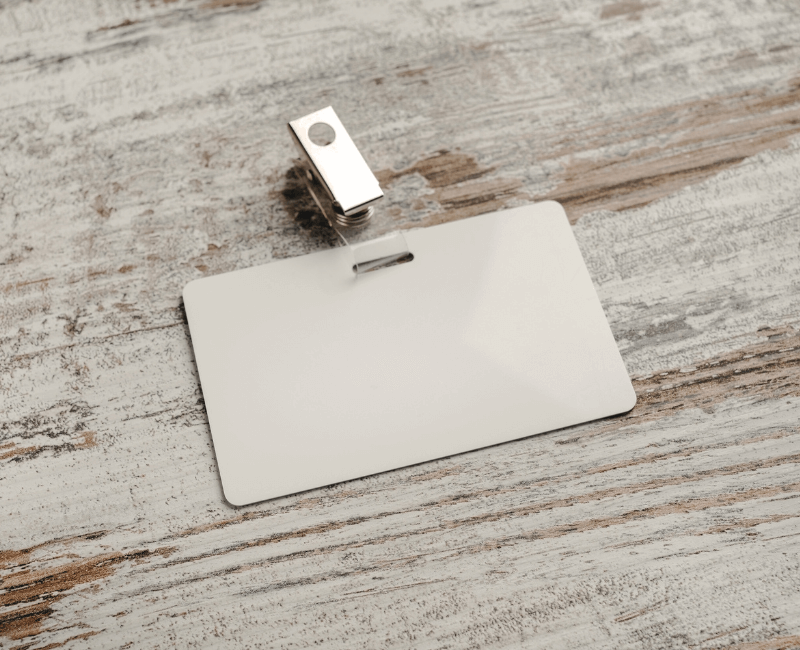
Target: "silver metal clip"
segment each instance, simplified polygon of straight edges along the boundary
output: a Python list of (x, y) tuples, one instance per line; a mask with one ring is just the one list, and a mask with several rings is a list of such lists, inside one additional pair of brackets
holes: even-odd
[[(373, 205), (384, 196), (378, 182), (331, 106), (289, 122), (289, 130), (303, 157), (304, 167), (310, 181), (317, 183), (327, 195), (333, 213), (331, 226), (357, 227), (366, 224), (373, 215)], [(313, 186), (309, 183), (309, 189), (330, 222), (331, 216)]]
[(331, 226), (349, 248), (353, 256), (353, 270), (356, 275), (414, 260), (402, 232), (397, 231), (376, 239), (368, 239), (366, 226), (373, 216), (373, 205), (384, 196), (377, 180), (353, 142), (333, 109), (330, 106), (288, 123), (289, 130), (302, 155), (299, 165), (303, 171), (303, 179), (313, 199)]

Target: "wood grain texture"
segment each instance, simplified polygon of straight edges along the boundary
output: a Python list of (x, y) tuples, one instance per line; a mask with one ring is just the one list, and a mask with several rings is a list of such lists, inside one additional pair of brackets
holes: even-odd
[[(240, 0), (118, 2), (9, 0), (0, 11), (0, 648), (328, 647), (337, 648), (800, 648), (800, 5), (790, 1), (654, 2), (356, 2)], [(188, 280), (337, 245), (293, 172), (287, 121), (328, 104), (333, 104), (387, 192), (374, 232), (436, 224), (545, 198), (563, 202), (640, 399), (631, 414), (244, 508), (231, 508), (223, 499), (180, 295)]]

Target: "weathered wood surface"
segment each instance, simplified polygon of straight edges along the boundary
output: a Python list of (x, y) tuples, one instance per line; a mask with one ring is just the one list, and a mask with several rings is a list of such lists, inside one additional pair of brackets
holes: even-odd
[[(510, 2), (284, 3), (243, 0), (121, 2), (9, 0), (0, 11), (0, 648), (317, 647), (350, 648), (729, 648), (760, 650), (800, 647), (800, 4), (796, 2)], [(179, 294), (188, 280), (334, 245), (291, 172), (292, 147), (284, 122), (333, 103), (388, 193), (375, 231), (437, 223), (550, 197), (565, 204), (640, 400), (631, 414), (237, 510), (224, 503)]]

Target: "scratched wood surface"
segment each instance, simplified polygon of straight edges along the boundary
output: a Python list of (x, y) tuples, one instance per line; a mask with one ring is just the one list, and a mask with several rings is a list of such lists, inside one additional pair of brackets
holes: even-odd
[[(769, 650), (800, 648), (800, 4), (795, 1), (405, 1), (388, 3), (309, 1), (5, 0), (0, 11), (0, 648), (577, 648), (727, 648)], [(287, 120), (332, 103), (387, 191), (374, 232), (439, 223), (547, 198), (564, 204), (639, 396), (631, 414), (257, 505), (234, 509), (223, 500), (180, 295), (188, 280), (335, 246), (293, 171)]]

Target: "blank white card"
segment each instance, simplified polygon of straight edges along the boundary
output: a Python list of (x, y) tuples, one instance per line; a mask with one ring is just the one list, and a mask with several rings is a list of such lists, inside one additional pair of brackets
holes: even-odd
[(628, 411), (637, 399), (563, 209), (555, 202), (545, 202), (404, 233), (414, 261), (359, 275), (354, 274), (352, 252), (344, 247), (193, 281), (184, 288), (185, 306), (225, 497), (233, 505), (247, 504), (451, 455)]

